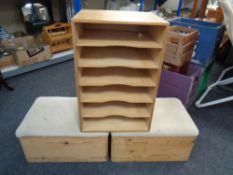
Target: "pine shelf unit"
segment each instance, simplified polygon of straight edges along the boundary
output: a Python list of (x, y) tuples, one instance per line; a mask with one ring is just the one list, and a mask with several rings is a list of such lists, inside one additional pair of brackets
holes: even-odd
[(100, 131), (149, 131), (154, 109), (155, 98), (157, 94), (157, 89), (160, 77), (161, 67), (164, 55), (164, 47), (169, 23), (149, 12), (128, 12), (100, 10), (81, 10), (72, 20), (72, 29), (74, 52), (75, 71), (80, 117), (80, 127), (82, 131), (87, 131), (91, 132)]

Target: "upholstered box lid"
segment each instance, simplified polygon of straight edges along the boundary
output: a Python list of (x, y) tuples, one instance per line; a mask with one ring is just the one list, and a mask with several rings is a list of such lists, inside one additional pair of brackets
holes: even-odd
[(113, 137), (114, 136), (120, 136), (118, 137), (125, 136), (167, 136), (171, 137), (180, 136), (189, 136), (193, 137), (198, 136), (199, 132), (198, 129), (190, 116), (181, 102), (181, 101), (175, 98), (157, 98), (156, 101), (154, 110), (154, 114), (152, 122), (150, 131), (148, 132), (119, 132), (111, 133)]
[(64, 137), (62, 136), (69, 137), (107, 137), (109, 133), (90, 133), (80, 132), (78, 105), (77, 104), (77, 98), (73, 97), (38, 97), (35, 101), (29, 110), (25, 117), (16, 131), (16, 136), (19, 137), (31, 136), (52, 137)]

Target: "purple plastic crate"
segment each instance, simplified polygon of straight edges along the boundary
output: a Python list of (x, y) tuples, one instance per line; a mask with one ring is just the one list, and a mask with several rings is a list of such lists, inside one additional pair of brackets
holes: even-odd
[(183, 104), (187, 107), (192, 104), (195, 99), (196, 95), (196, 91), (198, 86), (201, 75), (202, 75), (203, 69), (201, 66), (190, 64), (188, 71), (185, 75), (165, 70), (163, 70), (161, 75), (160, 84), (158, 91), (158, 97), (176, 97), (181, 100)]

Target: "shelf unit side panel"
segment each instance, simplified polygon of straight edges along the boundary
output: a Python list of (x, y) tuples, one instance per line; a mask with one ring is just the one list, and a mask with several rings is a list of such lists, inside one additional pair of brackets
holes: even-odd
[[(81, 93), (80, 89), (78, 85), (80, 81), (80, 79), (78, 75), (80, 70), (78, 69), (77, 68), (79, 57), (80, 57), (78, 48), (76, 46), (76, 42), (77, 44), (80, 34), (81, 32), (82, 34), (82, 29), (81, 25), (80, 25), (76, 23), (72, 22), (71, 24), (72, 36), (73, 44), (74, 56), (73, 60), (74, 58), (74, 68), (75, 78), (76, 90), (77, 97), (79, 97)], [(77, 98), (78, 107), (79, 111), (79, 116), (81, 116), (82, 107), (80, 102), (80, 98)], [(79, 117), (80, 124), (80, 128), (82, 131), (83, 126), (83, 122), (82, 117)]]

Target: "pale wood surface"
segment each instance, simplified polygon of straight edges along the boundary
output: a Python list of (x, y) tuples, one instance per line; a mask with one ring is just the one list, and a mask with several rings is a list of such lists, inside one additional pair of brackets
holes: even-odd
[(153, 103), (154, 96), (150, 94), (150, 91), (155, 91), (155, 89), (153, 88), (136, 87), (124, 86), (105, 86), (103, 87), (80, 87), (82, 92), (80, 95), (80, 101), (83, 102), (93, 102), (98, 103), (102, 102), (115, 101), (123, 101), (133, 103)]
[(108, 102), (104, 103), (83, 103), (82, 105), (82, 109), (81, 113), (82, 117), (90, 118), (99, 117), (105, 117), (113, 115), (118, 116), (122, 116), (136, 118), (147, 118), (151, 117), (151, 113), (150, 112), (153, 105), (154, 104), (145, 104), (135, 103), (117, 102)]
[(51, 49), (52, 53), (54, 53), (65, 50), (70, 49), (73, 47), (71, 29), (71, 25), (67, 23), (56, 23), (54, 24), (49, 26), (45, 26), (42, 33), (43, 41), (49, 44)]
[[(149, 130), (154, 106), (147, 108), (149, 116), (146, 114), (144, 109), (138, 108), (137, 103), (142, 103), (153, 104), (153, 97), (157, 94), (157, 90), (164, 52), (165, 42), (169, 23), (151, 13), (147, 12), (127, 12), (117, 11), (95, 10), (81, 10), (72, 20), (72, 29), (74, 37), (74, 50), (76, 50), (75, 63), (77, 86), (80, 98), (79, 102), (81, 127), (81, 131), (110, 131), (114, 130), (121, 131), (144, 131)], [(131, 105), (136, 107), (125, 110), (114, 103), (110, 106), (103, 102), (110, 102), (113, 101), (133, 103)], [(136, 89), (129, 91), (124, 88), (116, 89), (108, 87), (126, 85)], [(85, 108), (88, 104), (85, 103), (96, 103), (94, 108)], [(142, 87), (152, 87), (145, 91), (139, 90)], [(138, 120), (138, 116), (143, 114), (144, 118)], [(83, 117), (83, 110), (85, 115), (92, 118), (87, 118)], [(114, 114), (119, 116), (112, 117)], [(125, 117), (119, 117), (120, 114)], [(102, 90), (97, 89), (95, 88), (102, 88)], [(125, 105), (127, 109), (129, 105)], [(99, 118), (93, 118), (94, 116)], [(107, 110), (107, 112), (102, 111)]]
[(78, 65), (80, 67), (111, 67), (120, 67), (139, 68), (158, 69), (159, 67), (159, 63), (158, 65), (159, 58), (154, 58), (157, 60), (155, 61), (146, 49), (138, 49), (126, 47), (88, 47), (83, 49), (79, 60)]
[(100, 162), (108, 160), (108, 137), (93, 138), (87, 137), (89, 138), (69, 137), (24, 137), (19, 139), (20, 141), (25, 155), (28, 162)]
[(114, 31), (114, 29), (112, 30), (85, 30), (80, 37), (79, 41), (77, 42), (77, 46), (126, 46), (130, 47), (147, 48), (162, 48), (162, 45), (161, 45), (155, 41), (150, 37), (147, 34), (138, 32), (130, 31)]
[(119, 132), (125, 132), (132, 131), (130, 132), (139, 131), (148, 131), (148, 121), (144, 118), (131, 118), (116, 116), (110, 116), (106, 118), (83, 118), (83, 120), (82, 131), (93, 132), (100, 131)]
[(108, 68), (102, 69), (98, 68), (100, 69), (83, 69), (81, 75), (79, 84), (82, 86), (95, 86), (116, 85), (125, 85), (143, 87), (155, 87), (156, 85), (149, 73), (149, 71), (147, 70), (128, 69), (124, 68)]
[(131, 25), (135, 24), (142, 25), (168, 25), (168, 22), (150, 12), (133, 12), (121, 11), (119, 14), (119, 11), (109, 10), (81, 10), (79, 13), (72, 18), (72, 22), (87, 23), (98, 23), (117, 24), (126, 24)]
[(191, 153), (193, 145), (195, 141), (196, 137), (116, 137), (112, 136), (111, 153), (111, 160), (114, 162), (144, 162), (167, 161), (187, 161)]

